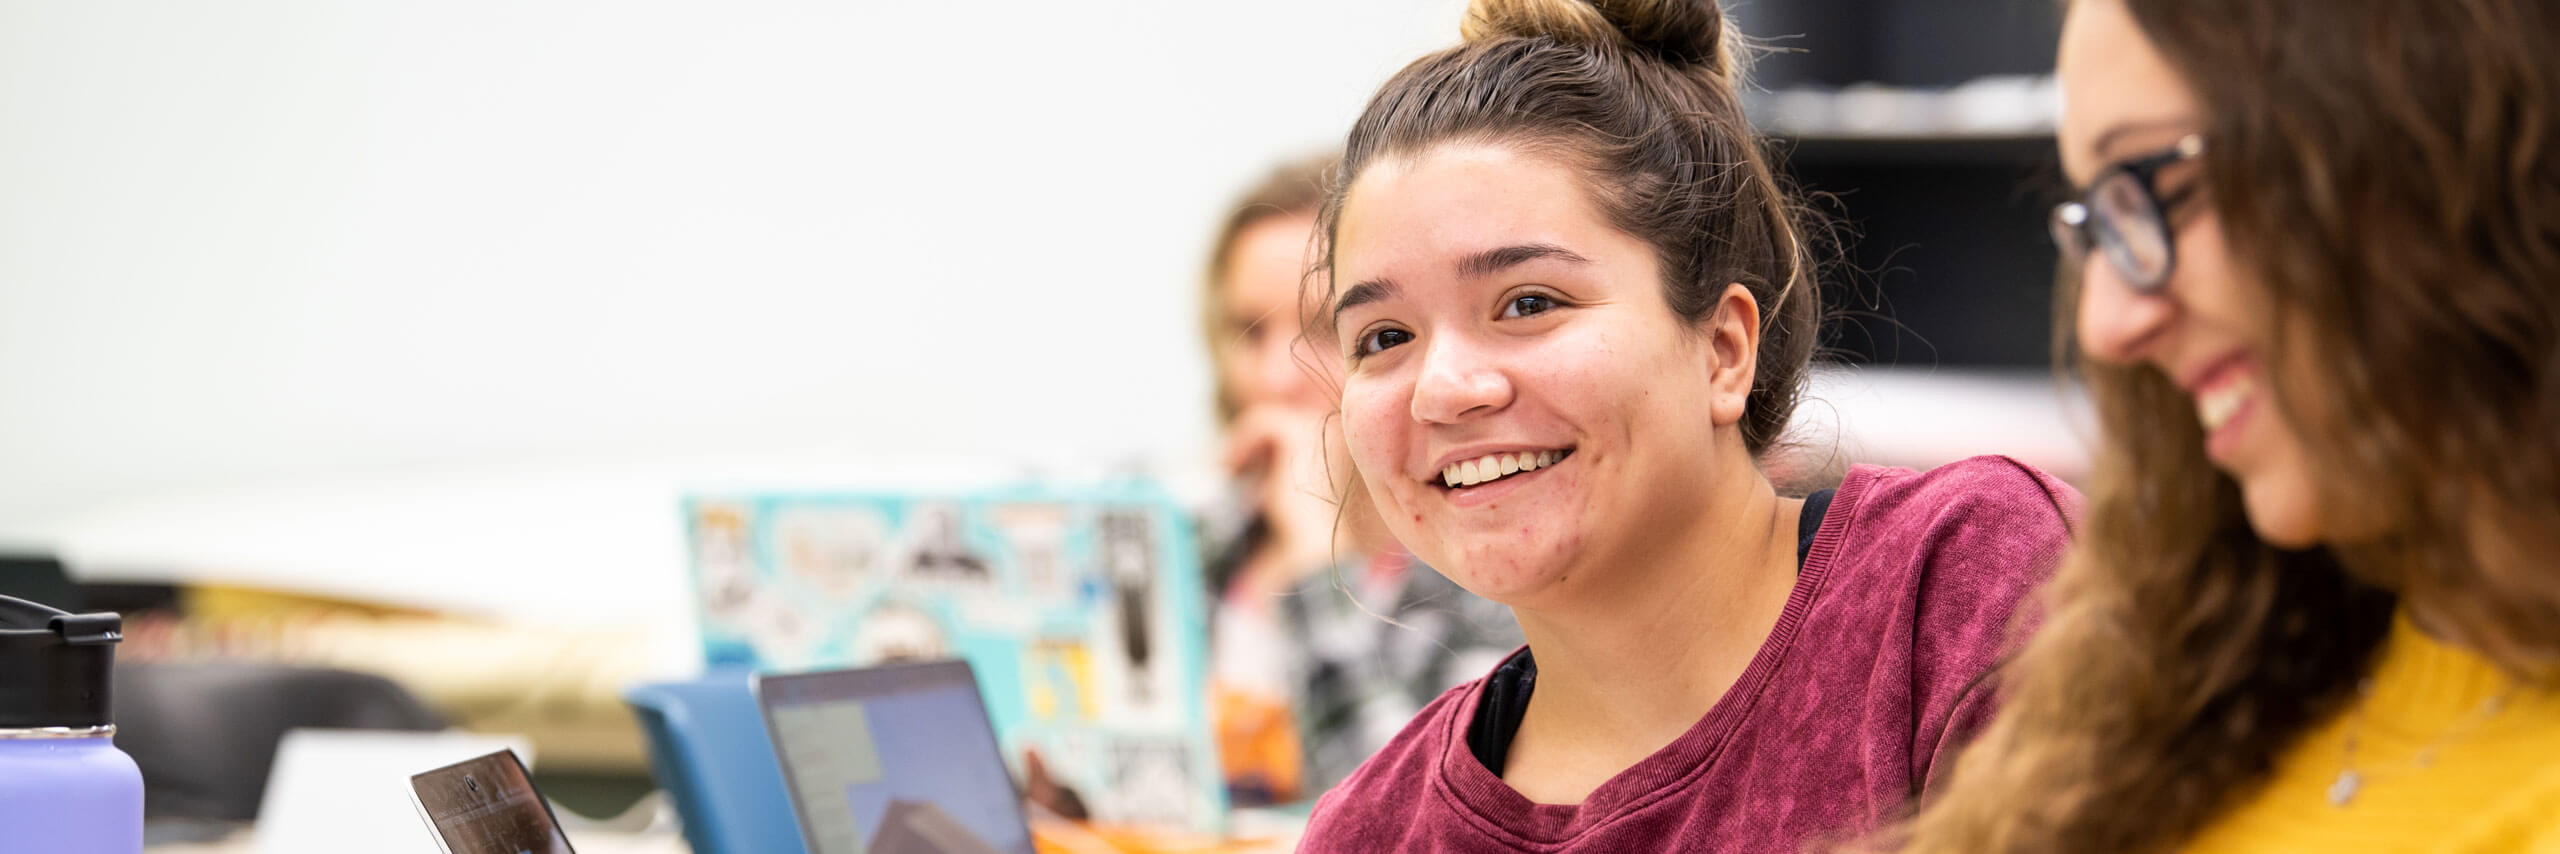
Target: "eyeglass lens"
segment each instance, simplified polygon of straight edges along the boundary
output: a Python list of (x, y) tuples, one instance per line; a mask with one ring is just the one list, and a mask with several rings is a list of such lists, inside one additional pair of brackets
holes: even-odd
[(2138, 178), (2127, 171), (2114, 171), (2093, 186), (2089, 196), (2091, 236), (2128, 282), (2142, 287), (2157, 284), (2167, 271), (2170, 248), (2169, 237), (2159, 209)]

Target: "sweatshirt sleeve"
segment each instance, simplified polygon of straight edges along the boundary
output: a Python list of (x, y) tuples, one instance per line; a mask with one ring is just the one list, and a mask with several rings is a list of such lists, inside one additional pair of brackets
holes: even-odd
[(2051, 575), (2065, 553), (2079, 514), (2081, 496), (2067, 484), (2011, 458), (1978, 456), (1925, 474), (1905, 505), (1924, 517), (1920, 529), (1928, 562), (1915, 606), (1911, 657), (1914, 712), (1911, 779), (1916, 793), (1951, 765), (1954, 754), (1995, 714), (1999, 696), (1999, 667), (2036, 622), (2031, 596)]

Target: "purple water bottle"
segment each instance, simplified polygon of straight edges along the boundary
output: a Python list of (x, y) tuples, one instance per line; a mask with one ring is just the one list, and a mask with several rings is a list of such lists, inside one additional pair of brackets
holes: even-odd
[(143, 798), (141, 775), (133, 760), (114, 745), (110, 709), (110, 677), (115, 645), (121, 638), (121, 617), (112, 613), (72, 614), (23, 600), (0, 595), (0, 851), (48, 854), (139, 854), (142, 850)]

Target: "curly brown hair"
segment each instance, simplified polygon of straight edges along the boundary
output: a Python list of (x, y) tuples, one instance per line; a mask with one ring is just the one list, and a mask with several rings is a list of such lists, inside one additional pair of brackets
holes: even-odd
[[(2560, 573), (2533, 559), (2560, 551), (2560, 124), (2560, 14), (2546, 0), (2122, 0), (2140, 29), (2197, 94), (2209, 147), (2201, 177), (2234, 258), (2277, 308), (2265, 322), (2278, 375), (2319, 380), (2274, 390), (2325, 471), (2316, 501), (2324, 516), (2386, 520), (2386, 535), (2295, 551), (2263, 542), (2248, 523), (2236, 484), (2208, 461), (2191, 399), (2153, 368), (2078, 364), (2103, 424), (2080, 545), (2046, 592), (2043, 625), (2008, 669), (2004, 709), (1914, 821), (1887, 842), (1925, 851), (2155, 851), (2177, 845), (2266, 778), (2282, 750), (2348, 701), (2402, 603), (2427, 626), (2533, 684), (2560, 684)], [(2078, 287), (2067, 275), (2057, 304), (2066, 355)]]

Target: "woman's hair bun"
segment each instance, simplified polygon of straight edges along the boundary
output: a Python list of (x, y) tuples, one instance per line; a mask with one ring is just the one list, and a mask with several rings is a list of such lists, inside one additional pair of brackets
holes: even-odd
[(1472, 0), (1461, 24), (1461, 35), (1470, 42), (1516, 37), (1548, 37), (1570, 43), (1638, 50), (1678, 65), (1702, 67), (1720, 77), (1731, 77), (1734, 69), (1725, 20), (1717, 0)]

